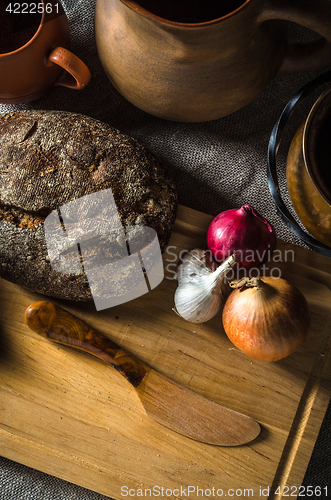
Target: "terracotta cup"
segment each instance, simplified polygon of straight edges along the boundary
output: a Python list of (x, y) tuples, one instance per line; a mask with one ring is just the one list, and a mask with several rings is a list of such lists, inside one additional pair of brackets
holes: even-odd
[(330, 167), (331, 157), (331, 88), (322, 93), (313, 106), (305, 122), (300, 126), (293, 139), (288, 153), (286, 173), (288, 190), (292, 204), (299, 218), (308, 231), (320, 242), (331, 247), (331, 171)]
[(86, 65), (70, 51), (70, 33), (68, 21), (60, 2), (55, 0), (39, 0), (35, 3), (10, 2), (6, 0), (0, 0), (0, 103), (23, 103), (31, 101), (40, 97), (55, 85), (60, 85), (74, 89), (83, 89), (89, 82), (91, 75)]
[[(95, 12), (95, 37), (100, 59), (106, 73), (113, 84), (124, 97), (139, 108), (155, 116), (176, 121), (195, 122), (212, 120), (228, 115), (245, 106), (257, 97), (276, 76), (320, 69), (331, 65), (331, 2), (327, 0), (230, 0), (226, 1), (204, 0), (163, 0), (97, 0)], [(311, 43), (300, 45), (289, 43), (287, 31), (289, 20), (318, 32), (321, 38)]]

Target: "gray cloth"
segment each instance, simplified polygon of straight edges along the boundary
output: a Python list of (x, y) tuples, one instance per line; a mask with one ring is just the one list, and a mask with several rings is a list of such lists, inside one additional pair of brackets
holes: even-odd
[[(171, 173), (177, 185), (180, 204), (214, 215), (224, 210), (249, 203), (273, 224), (279, 237), (289, 242), (302, 245), (299, 239), (288, 230), (278, 216), (267, 185), (266, 171), (268, 142), (274, 125), (288, 100), (307, 82), (316, 77), (317, 73), (288, 76), (274, 80), (256, 100), (246, 107), (227, 117), (212, 122), (188, 124), (171, 122), (153, 117), (136, 108), (124, 99), (113, 87), (107, 78), (99, 61), (95, 45), (93, 24), (95, 0), (62, 0), (70, 22), (72, 40), (72, 51), (84, 60), (92, 72), (92, 80), (84, 91), (78, 92), (60, 87), (55, 88), (41, 99), (25, 105), (0, 105), (0, 112), (21, 109), (55, 109), (82, 113), (103, 121), (134, 137), (160, 158)], [(100, 500), (105, 497), (0, 457), (0, 500), (86, 500)], [(329, 446), (330, 436), (329, 412), (305, 478), (305, 485), (328, 485), (331, 475)], [(302, 104), (290, 121), (278, 154), (279, 174), (284, 198), (288, 204), (284, 172), (287, 149), (293, 133), (306, 116), (307, 112), (317, 96), (324, 89), (319, 89)], [(288, 29), (293, 40), (308, 41), (316, 37), (310, 31), (290, 24)]]

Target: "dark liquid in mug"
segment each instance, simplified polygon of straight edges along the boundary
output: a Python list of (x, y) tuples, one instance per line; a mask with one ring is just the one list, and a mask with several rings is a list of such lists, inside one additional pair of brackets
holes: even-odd
[[(0, 0), (0, 54), (11, 52), (18, 49), (27, 43), (35, 34), (40, 24), (42, 15), (41, 14), (28, 12), (23, 14), (21, 10), (25, 8), (23, 2), (11, 2), (8, 0)], [(12, 12), (6, 10), (11, 3)], [(12, 11), (16, 9), (16, 13)]]
[(322, 127), (316, 149), (317, 153), (318, 175), (318, 184), (325, 197), (331, 202), (331, 108), (324, 122)]
[(206, 22), (223, 17), (237, 9), (247, 1), (245, 0), (163, 0), (135, 0), (137, 4), (149, 12), (162, 18), (171, 21), (186, 23), (197, 23)]

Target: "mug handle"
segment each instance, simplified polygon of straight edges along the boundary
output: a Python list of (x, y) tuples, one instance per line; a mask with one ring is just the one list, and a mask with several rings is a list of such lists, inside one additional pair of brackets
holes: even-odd
[(48, 55), (48, 62), (50, 61), (60, 66), (66, 71), (54, 85), (60, 85), (69, 88), (79, 90), (83, 89), (89, 82), (91, 77), (91, 73), (85, 64), (75, 55), (68, 50), (62, 47), (57, 47)]
[(264, 10), (259, 18), (260, 21), (275, 20), (283, 20), (293, 22), (303, 26), (319, 34), (322, 38), (307, 44), (293, 43), (289, 43), (282, 63), (278, 71), (277, 76), (281, 76), (289, 74), (314, 71), (327, 68), (331, 65), (331, 0), (291, 0), (291, 2), (283, 0), (270, 0), (270, 4), (267, 0)]

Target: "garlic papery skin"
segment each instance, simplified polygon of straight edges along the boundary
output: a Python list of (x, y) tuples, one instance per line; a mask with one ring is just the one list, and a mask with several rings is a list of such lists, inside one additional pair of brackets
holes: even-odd
[(201, 258), (197, 257), (196, 250), (194, 250), (185, 255), (185, 260), (178, 267), (178, 286), (176, 290), (174, 298), (175, 304), (175, 310), (179, 316), (192, 323), (202, 323), (211, 319), (220, 311), (225, 299), (222, 290), (222, 286), (225, 276), (232, 268), (237, 261), (236, 254), (232, 255), (228, 258), (219, 266), (214, 271), (210, 269), (203, 263)]

